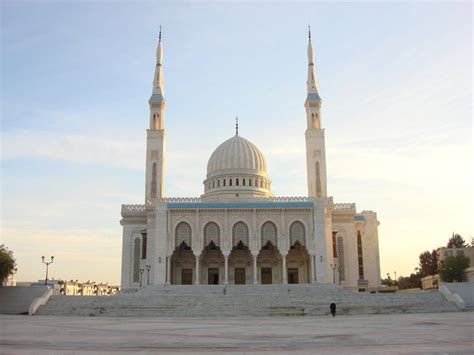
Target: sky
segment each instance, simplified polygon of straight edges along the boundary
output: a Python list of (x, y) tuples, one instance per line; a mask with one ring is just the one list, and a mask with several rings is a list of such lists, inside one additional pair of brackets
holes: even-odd
[(445, 245), (454, 230), (470, 242), (473, 233), (472, 54), (472, 4), (468, 2), (414, 2), (177, 1), (171, 2), (115, 1), (1, 1), (1, 242), (14, 251), (18, 266), (17, 281), (32, 281), (45, 278), (40, 256), (56, 256), (49, 277), (119, 283), (121, 258), (120, 204), (144, 202), (145, 145), (159, 25), (163, 28), (167, 144), (166, 197), (202, 195), (207, 161), (214, 149), (234, 134), (235, 115), (239, 115), (239, 133), (257, 145), (267, 158), (273, 193), (278, 196), (307, 196), (304, 135), (307, 64), (307, 25), (311, 25), (326, 141), (328, 192), (336, 202), (356, 202), (358, 211), (375, 210), (380, 221), (379, 242), (382, 275), (409, 275), (417, 265), (419, 253)]

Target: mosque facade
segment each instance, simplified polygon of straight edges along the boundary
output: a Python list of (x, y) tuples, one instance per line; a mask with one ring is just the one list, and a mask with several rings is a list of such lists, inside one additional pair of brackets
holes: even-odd
[(355, 203), (335, 203), (327, 191), (325, 135), (321, 120), (321, 104), (313, 59), (313, 50), (310, 36), (307, 49), (308, 61), (307, 96), (305, 101), (307, 129), (305, 133), (308, 195), (304, 197), (279, 197), (272, 194), (265, 156), (254, 144), (240, 135), (236, 126), (236, 134), (219, 145), (211, 155), (207, 165), (207, 174), (203, 184), (203, 193), (200, 197), (166, 198), (165, 193), (166, 133), (165, 124), (166, 102), (164, 95), (163, 66), (163, 48), (160, 32), (152, 94), (149, 100), (150, 113), (147, 134), (145, 203), (122, 205), (120, 222), (123, 227), (121, 281), (122, 290), (135, 289), (146, 285), (225, 284), (266, 284), (337, 283), (350, 290), (367, 291), (380, 287), (380, 266), (378, 240), (378, 222), (376, 213), (372, 211), (357, 212)]

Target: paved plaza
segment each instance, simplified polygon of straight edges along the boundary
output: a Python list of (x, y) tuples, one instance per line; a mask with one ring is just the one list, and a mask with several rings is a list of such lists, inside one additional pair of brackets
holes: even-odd
[(209, 319), (205, 318), (118, 318), (23, 316), (0, 316), (0, 350), (1, 354), (92, 353), (138, 352), (143, 353), (181, 353), (210, 354), (224, 353), (239, 354), (289, 352), (304, 354), (321, 353), (325, 354), (410, 353), (474, 353), (474, 312), (457, 312), (452, 313), (338, 316), (334, 317), (240, 318)]

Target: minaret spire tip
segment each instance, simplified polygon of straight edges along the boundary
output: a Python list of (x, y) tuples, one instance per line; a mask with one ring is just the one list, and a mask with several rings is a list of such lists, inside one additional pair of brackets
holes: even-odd
[(159, 42), (161, 42), (162, 32), (162, 27), (160, 23), (159, 30)]
[(238, 117), (237, 115), (235, 119), (236, 121), (236, 126), (235, 124), (236, 131), (236, 135), (238, 135), (238, 126), (239, 128), (238, 123)]
[(311, 27), (312, 26), (308, 25), (308, 34), (309, 42), (311, 42)]

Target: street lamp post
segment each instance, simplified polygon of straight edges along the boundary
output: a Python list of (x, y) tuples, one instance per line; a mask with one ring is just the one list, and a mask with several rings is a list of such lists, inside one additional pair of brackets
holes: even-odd
[(139, 270), (140, 278), (139, 286), (142, 287), (142, 276), (144, 272), (144, 269), (140, 268)]
[(47, 286), (48, 277), (48, 273), (49, 265), (53, 263), (54, 261), (54, 256), (52, 256), (50, 257), (50, 261), (45, 261), (45, 256), (42, 256), (42, 261), (46, 266), (46, 270), (45, 285)]
[(333, 271), (333, 282), (335, 285), (335, 271), (337, 267), (337, 264), (330, 264), (331, 267)]
[(149, 285), (149, 274), (151, 269), (151, 265), (146, 265), (147, 275), (147, 285)]

